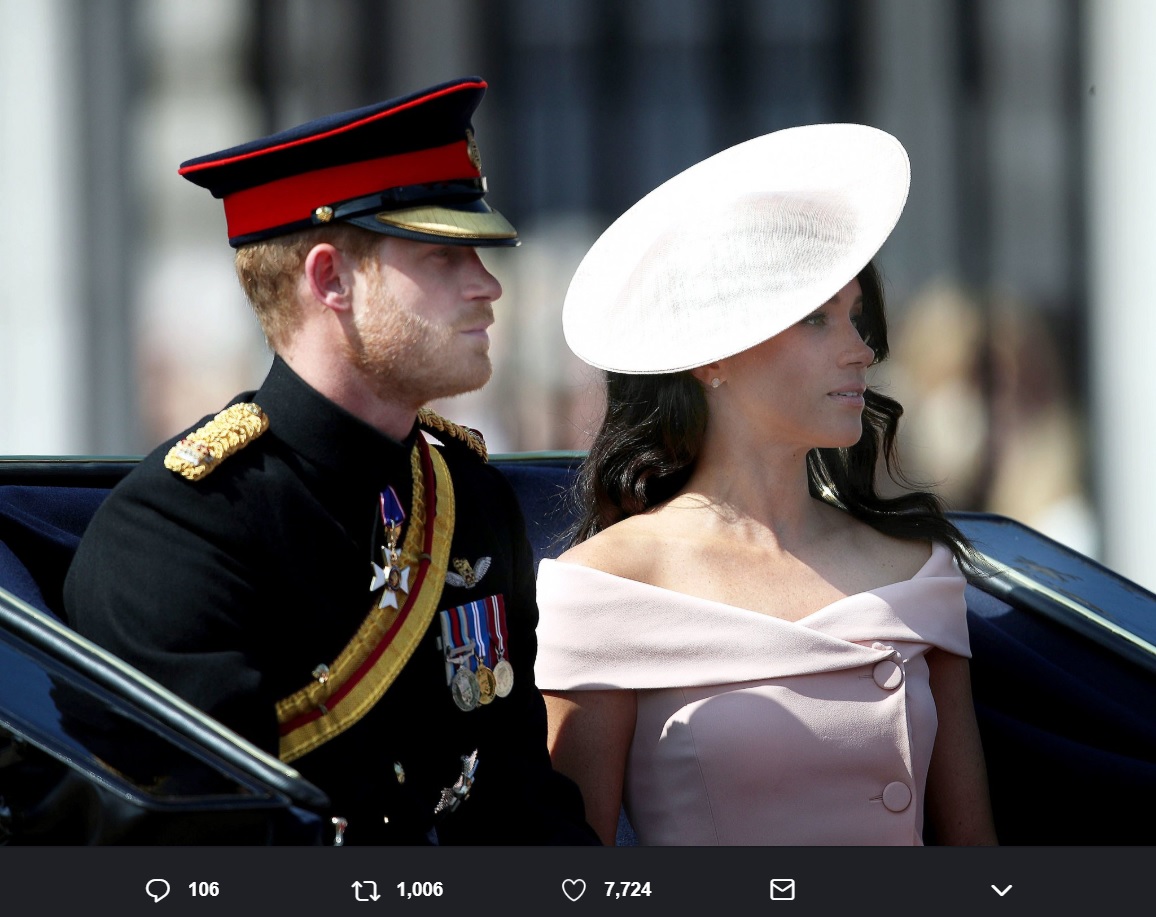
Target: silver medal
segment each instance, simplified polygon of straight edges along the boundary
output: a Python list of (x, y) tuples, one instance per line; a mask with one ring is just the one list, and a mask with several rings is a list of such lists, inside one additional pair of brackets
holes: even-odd
[(503, 658), (496, 663), (493, 669), (493, 673), (495, 680), (495, 689), (497, 696), (504, 698), (509, 695), (512, 689), (514, 681), (514, 672), (512, 666), (507, 660)]
[(454, 701), (458, 708), (467, 712), (476, 708), (480, 701), (480, 687), (476, 677), (467, 665), (462, 665), (457, 671), (451, 681), (451, 693)]

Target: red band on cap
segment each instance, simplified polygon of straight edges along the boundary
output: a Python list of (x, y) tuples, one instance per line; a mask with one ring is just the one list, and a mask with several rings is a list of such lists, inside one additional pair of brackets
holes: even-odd
[(387, 189), (425, 183), (478, 178), (480, 173), (471, 161), (467, 142), (463, 140), (445, 146), (322, 169), (289, 177), (227, 195), (223, 199), (229, 238), (235, 238), (310, 219), (315, 208), (381, 192)]

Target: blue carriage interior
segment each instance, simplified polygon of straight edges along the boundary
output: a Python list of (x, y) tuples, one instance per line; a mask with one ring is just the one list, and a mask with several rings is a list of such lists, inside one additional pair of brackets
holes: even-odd
[[(300, 777), (70, 632), (61, 621), (61, 588), (70, 559), (91, 516), (109, 491), (136, 461), (129, 459), (13, 459), (0, 461), (0, 797), (24, 813), (0, 818), (0, 840), (50, 843), (221, 842), (311, 843), (321, 838), (325, 796)], [(967, 595), (975, 705), (984, 745), (1000, 842), (1019, 845), (1128, 845), (1153, 843), (1156, 820), (1156, 596), (1098, 564), (1005, 517), (956, 513), (953, 518), (994, 566), (990, 574), (969, 576)], [(499, 456), (492, 459), (512, 483), (523, 508), (536, 560), (559, 554), (573, 513), (567, 497), (579, 457), (559, 453)], [(131, 760), (148, 744), (177, 747), (181, 779), (162, 796), (132, 780)], [(106, 733), (110, 716), (136, 730), (141, 745), (125, 750), (123, 761), (91, 737)]]

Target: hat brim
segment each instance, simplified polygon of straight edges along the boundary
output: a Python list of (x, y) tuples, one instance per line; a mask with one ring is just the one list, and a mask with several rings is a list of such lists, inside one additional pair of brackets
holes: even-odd
[(856, 124), (822, 124), (783, 130), (731, 147), (673, 177), (639, 201), (614, 222), (591, 247), (571, 281), (563, 307), (563, 329), (569, 347), (585, 362), (606, 370), (637, 374), (675, 372), (709, 364), (753, 347), (783, 331), (829, 300), (864, 268), (886, 240), (903, 210), (910, 182), (909, 160), (899, 140), (880, 130)]
[(433, 244), (451, 244), (475, 247), (518, 246), (520, 242), (516, 230), (506, 218), (488, 206), (483, 199), (454, 206), (430, 205), (386, 211), (350, 218), (345, 221), (378, 233)]

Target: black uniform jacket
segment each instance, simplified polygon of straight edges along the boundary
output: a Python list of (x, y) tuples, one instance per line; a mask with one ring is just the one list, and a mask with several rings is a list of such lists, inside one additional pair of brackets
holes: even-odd
[[(269, 429), (198, 481), (186, 480), (162, 464), (172, 441), (155, 450), (107, 498), (86, 532), (65, 583), (65, 608), (72, 626), (276, 756), (279, 749), (275, 703), (310, 684), (316, 668), (337, 658), (372, 607), (371, 561), (381, 562), (381, 492), (391, 484), (408, 515), (412, 496), (411, 451), (417, 428), (406, 443), (386, 437), (321, 396), (277, 358), (260, 390), (236, 399), (256, 402), (269, 417)], [(505, 478), (462, 444), (448, 436), (440, 450), (451, 473), (457, 512), (450, 557), (484, 573), (472, 587), (451, 574), (437, 606), (439, 612), (499, 594), (506, 607), (509, 658), (515, 673), (512, 693), (466, 712), (454, 705), (441, 640), (441, 615), (436, 614), (407, 664), (376, 705), (354, 725), (292, 763), (330, 796), (334, 814), (348, 820), (345, 843), (596, 843), (574, 784), (552, 770), (546, 748), (545, 707), (533, 679), (537, 618), (531, 553), (517, 501)], [(452, 787), (462, 772), (462, 758), (478, 751), (473, 792), (456, 810), (434, 815), (444, 787)]]

